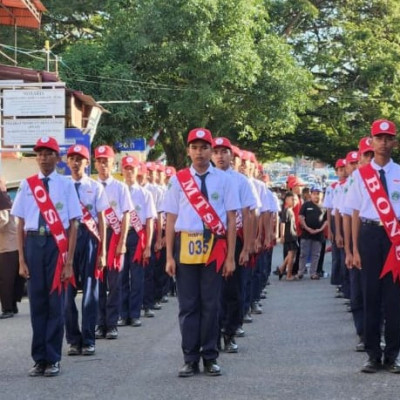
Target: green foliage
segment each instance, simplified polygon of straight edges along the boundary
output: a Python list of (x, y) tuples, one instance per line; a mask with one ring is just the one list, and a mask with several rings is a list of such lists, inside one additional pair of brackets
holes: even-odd
[[(207, 126), (216, 135), (227, 136), (244, 148), (255, 149), (261, 160), (287, 154), (295, 156), (305, 155), (331, 162), (357, 146), (358, 139), (369, 134), (370, 123), (377, 118), (389, 118), (400, 124), (399, 64), (400, 52), (400, 3), (396, 0), (351, 0), (345, 1), (319, 0), (108, 0), (100, 2), (95, 0), (49, 0), (43, 2), (49, 11), (43, 18), (43, 29), (39, 32), (18, 29), (18, 46), (27, 49), (42, 49), (45, 39), (50, 40), (52, 52), (62, 56), (60, 71), (69, 86), (84, 91), (99, 100), (139, 100), (144, 102), (104, 106), (112, 113), (103, 117), (96, 140), (111, 142), (129, 137), (150, 137), (156, 129), (164, 129), (159, 140), (171, 163), (181, 166), (186, 162), (185, 139), (188, 130), (196, 126)], [(20, 53), (18, 61), (23, 65), (44, 68), (44, 53), (34, 53), (43, 59), (33, 59)], [(12, 27), (0, 27), (1, 42), (11, 46), (15, 43)], [(13, 49), (2, 49), (9, 54)], [(160, 152), (159, 146), (153, 156)]]

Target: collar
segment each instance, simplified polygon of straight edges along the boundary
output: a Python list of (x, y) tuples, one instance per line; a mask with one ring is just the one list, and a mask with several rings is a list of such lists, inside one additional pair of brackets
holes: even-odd
[(390, 159), (388, 163), (384, 166), (383, 167), (376, 164), (375, 160), (373, 159), (372, 158), (371, 163), (372, 167), (377, 171), (378, 171), (381, 169), (383, 169), (385, 172), (385, 174), (389, 173), (391, 168), (392, 167), (394, 163), (392, 159)]
[(90, 178), (86, 175), (83, 175), (81, 179), (79, 180), (75, 180), (75, 179), (71, 177), (71, 180), (75, 183), (82, 183), (88, 180)]
[(108, 185), (112, 183), (114, 179), (111, 175), (110, 177), (105, 180), (104, 181), (99, 178), (98, 177), (98, 182), (102, 183), (104, 182)]
[(193, 165), (190, 166), (190, 172), (192, 176), (195, 176), (196, 174), (201, 175), (203, 175), (208, 172), (208, 173), (213, 174), (215, 173), (216, 168), (211, 165), (211, 163), (210, 163), (208, 168), (203, 174), (199, 174), (193, 167)]
[[(55, 169), (51, 174), (47, 175), (47, 177), (51, 180), (55, 179), (58, 175), (58, 174)], [(45, 175), (41, 172), (39, 172), (38, 175), (40, 179), (46, 178), (45, 177)]]

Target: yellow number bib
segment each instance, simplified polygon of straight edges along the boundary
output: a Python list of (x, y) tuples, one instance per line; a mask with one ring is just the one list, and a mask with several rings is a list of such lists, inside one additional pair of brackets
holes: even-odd
[(204, 264), (208, 261), (213, 245), (214, 239), (214, 235), (212, 235), (209, 241), (205, 244), (203, 237), (203, 233), (195, 233), (181, 232), (180, 260), (180, 263), (185, 264)]

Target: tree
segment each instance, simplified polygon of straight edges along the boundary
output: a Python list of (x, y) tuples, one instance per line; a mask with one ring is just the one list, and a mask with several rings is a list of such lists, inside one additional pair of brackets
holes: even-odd
[(292, 137), (288, 136), (282, 148), (285, 153), (290, 150), (297, 153), (320, 158), (332, 162), (356, 147), (360, 138), (369, 134), (371, 122), (378, 118), (388, 118), (400, 123), (399, 102), (399, 83), (400, 5), (398, 1), (388, 0), (367, 1), (363, 0), (336, 1), (308, 0), (297, 1), (293, 0), (283, 1), (274, 0), (265, 2), (275, 23), (275, 30), (292, 45), (296, 56), (313, 74), (313, 88), (312, 97), (314, 106), (300, 117), (301, 121)]
[(209, 127), (215, 135), (228, 135), (250, 146), (257, 140), (267, 142), (275, 135), (294, 131), (297, 121), (297, 112), (305, 109), (309, 85), (308, 74), (296, 64), (287, 45), (273, 33), (265, 33), (268, 28), (267, 15), (261, 2), (257, 0), (240, 0), (233, 2), (229, 0), (179, 0), (172, 2), (161, 2), (153, 0), (132, 1), (117, 10), (110, 10), (106, 32), (103, 36), (108, 59), (113, 61), (113, 68), (108, 68), (111, 74), (116, 64), (120, 70), (131, 76), (131, 82), (125, 82), (120, 90), (125, 92), (126, 99), (138, 96), (152, 104), (152, 111), (140, 117), (138, 132), (151, 132), (162, 127), (163, 133), (160, 138), (169, 160), (180, 167), (186, 160), (184, 138), (188, 130), (196, 126)]

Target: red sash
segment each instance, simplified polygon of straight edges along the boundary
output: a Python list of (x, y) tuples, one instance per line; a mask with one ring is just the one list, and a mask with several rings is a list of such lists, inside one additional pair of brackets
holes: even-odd
[[(117, 246), (121, 236), (121, 231), (122, 225), (112, 207), (109, 207), (105, 212), (105, 216), (108, 226), (113, 230), (109, 245), (107, 255), (107, 267), (110, 269), (116, 269), (119, 271), (121, 270), (123, 263), (123, 254), (117, 256), (116, 253)], [(100, 273), (100, 277), (102, 277), (102, 270)]]
[(177, 174), (177, 179), (181, 186), (189, 202), (205, 224), (210, 228), (211, 232), (215, 235), (216, 241), (206, 265), (210, 265), (214, 261), (216, 261), (216, 269), (218, 273), (221, 268), (226, 258), (227, 251), (226, 230), (221, 220), (216, 212), (201, 192), (195, 180), (191, 174), (189, 168), (181, 170)]
[(60, 295), (64, 283), (64, 288), (66, 288), (70, 282), (75, 287), (75, 280), (73, 275), (62, 284), (61, 279), (62, 270), (65, 263), (68, 251), (68, 237), (58, 213), (45, 188), (41, 180), (37, 174), (27, 179), (27, 182), (32, 192), (41, 214), (45, 220), (55, 241), (59, 251), (50, 294), (56, 289)]
[(134, 209), (130, 213), (130, 224), (135, 230), (139, 238), (139, 239), (132, 261), (143, 265), (144, 266), (148, 264), (148, 260), (143, 260), (143, 253), (146, 246), (147, 238), (146, 230), (144, 229), (141, 221), (138, 215)]
[(361, 177), (364, 183), (387, 234), (392, 244), (383, 269), (379, 278), (383, 278), (387, 273), (392, 272), (394, 283), (400, 276), (400, 225), (386, 193), (381, 183), (379, 176), (370, 164), (369, 164), (359, 169)]
[(101, 240), (96, 221), (94, 219), (86, 207), (82, 202), (80, 202), (82, 213), (83, 215), (81, 221), (86, 227), (93, 236), (97, 239), (98, 243), (98, 247), (96, 263), (95, 268), (95, 278), (97, 279), (101, 278), (102, 280), (102, 271), (97, 268), (97, 260), (101, 251)]

